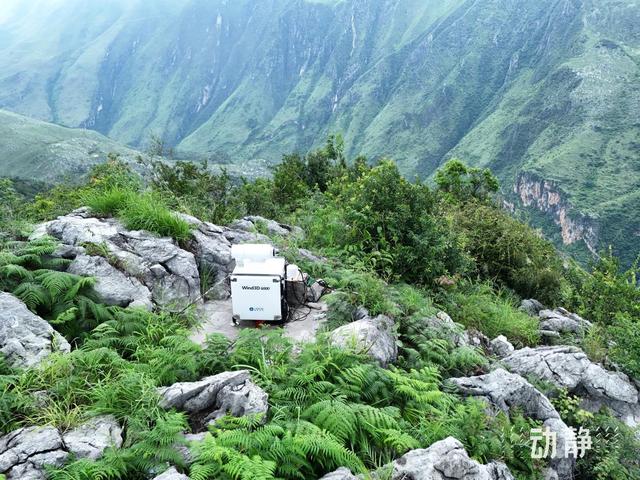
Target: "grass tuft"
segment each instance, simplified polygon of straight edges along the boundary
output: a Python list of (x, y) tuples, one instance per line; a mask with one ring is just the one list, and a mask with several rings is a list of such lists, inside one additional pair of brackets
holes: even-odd
[(191, 228), (187, 222), (181, 219), (174, 213), (167, 208), (165, 204), (158, 196), (151, 193), (139, 193), (122, 187), (114, 187), (104, 191), (92, 191), (84, 197), (84, 203), (91, 208), (93, 212), (99, 215), (119, 217), (128, 229), (137, 230), (145, 230), (163, 236), (169, 236), (180, 242), (188, 239), (191, 234)]

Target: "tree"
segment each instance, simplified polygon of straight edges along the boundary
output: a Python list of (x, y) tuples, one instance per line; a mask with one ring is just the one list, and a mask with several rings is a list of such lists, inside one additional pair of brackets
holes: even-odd
[(354, 181), (337, 182), (334, 189), (339, 191), (335, 201), (335, 208), (343, 210), (352, 245), (359, 245), (365, 254), (375, 255), (391, 264), (392, 271), (398, 278), (426, 285), (438, 276), (465, 268), (466, 259), (459, 249), (458, 241), (451, 233), (446, 223), (436, 215), (435, 197), (426, 185), (419, 183), (411, 183), (401, 175), (395, 163), (390, 160), (383, 160), (380, 164), (370, 170), (363, 170), (361, 176)]
[(443, 167), (436, 172), (435, 177), (435, 181), (438, 189), (454, 199), (458, 201), (465, 202), (474, 199), (482, 201), (486, 201), (492, 194), (498, 191), (499, 187), (499, 182), (489, 169), (484, 169), (468, 167), (461, 161), (457, 159), (451, 159)]
[(305, 161), (301, 158), (299, 154), (289, 154), (283, 156), (282, 162), (275, 167), (273, 176), (274, 188), (274, 199), (280, 206), (291, 205), (291, 211), (295, 209), (309, 192), (309, 188), (307, 182), (307, 178)]
[(174, 154), (173, 147), (170, 146), (166, 140), (158, 135), (153, 134), (149, 140), (149, 144), (146, 150), (146, 154), (152, 157), (160, 157), (173, 158)]

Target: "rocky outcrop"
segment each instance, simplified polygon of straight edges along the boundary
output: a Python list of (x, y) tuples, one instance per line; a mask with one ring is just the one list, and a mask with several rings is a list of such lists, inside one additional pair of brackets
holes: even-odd
[(161, 474), (153, 478), (152, 480), (189, 480), (189, 477), (177, 471), (175, 467), (172, 467), (167, 470)]
[(0, 473), (4, 474), (8, 480), (42, 480), (46, 479), (45, 466), (62, 466), (69, 454), (64, 447), (62, 437), (57, 429), (52, 427), (28, 427), (14, 431), (0, 438)]
[(430, 331), (430, 333), (438, 337), (447, 339), (456, 344), (461, 341), (461, 335), (463, 330), (461, 326), (455, 323), (447, 313), (443, 311), (440, 311), (434, 315), (424, 318), (423, 321), (424, 327)]
[(519, 309), (523, 311), (530, 315), (530, 316), (537, 317), (540, 311), (545, 309), (545, 306), (536, 299), (526, 299), (521, 302)]
[(251, 381), (249, 372), (245, 370), (226, 372), (205, 378), (196, 382), (187, 382), (177, 383), (167, 387), (162, 387), (157, 390), (160, 396), (160, 406), (165, 409), (174, 408), (189, 413), (193, 422), (198, 429), (228, 414), (235, 416), (240, 416), (258, 414), (266, 415), (268, 408), (268, 397), (266, 393)]
[(507, 356), (512, 353), (515, 349), (514, 347), (503, 334), (493, 339), (490, 343), (491, 349), (494, 355), (500, 358)]
[(567, 310), (561, 307), (551, 310), (544, 307), (541, 303), (534, 299), (528, 299), (521, 302), (520, 309), (533, 317), (539, 318), (539, 331), (541, 336), (548, 341), (561, 338), (561, 334), (570, 334), (577, 337), (581, 337), (585, 334), (592, 324), (578, 315)]
[(109, 447), (114, 447), (119, 448), (122, 444), (123, 440), (122, 435), (122, 430), (117, 421), (113, 416), (99, 416), (91, 419), (84, 424), (63, 434), (63, 440), (67, 450), (79, 458), (86, 458), (94, 460), (100, 457), (105, 449)]
[(248, 216), (236, 221), (230, 225), (230, 229), (239, 230), (249, 233), (256, 233), (262, 230), (269, 236), (273, 236), (288, 237), (293, 236), (302, 237), (303, 233), (301, 229), (297, 227), (279, 223), (275, 221), (259, 216)]
[[(181, 308), (200, 297), (200, 277), (194, 255), (178, 246), (172, 239), (159, 237), (147, 232), (126, 230), (117, 220), (93, 218), (87, 209), (79, 209), (70, 214), (40, 225), (31, 238), (49, 235), (61, 241), (66, 248), (65, 254), (75, 256), (70, 268), (73, 273), (89, 276), (96, 276), (96, 292), (104, 301), (114, 305), (125, 306), (136, 304), (149, 306), (150, 302), (168, 308)], [(95, 259), (99, 255), (103, 260)]]
[(443, 311), (439, 311), (434, 315), (421, 319), (425, 330), (429, 336), (444, 339), (449, 341), (456, 347), (465, 347), (482, 348), (486, 353), (491, 353), (491, 348), (490, 341), (483, 333), (473, 329), (466, 330), (460, 325), (455, 323), (447, 313)]
[(70, 352), (70, 346), (66, 339), (58, 333), (44, 320), (31, 312), (21, 300), (8, 293), (0, 292), (0, 351), (10, 366), (17, 367), (30, 367), (36, 365), (53, 352)]
[(301, 230), (297, 227), (293, 227), (257, 216), (249, 216), (235, 221), (228, 227), (223, 227), (207, 222), (203, 222), (192, 216), (180, 214), (181, 218), (186, 221), (193, 227), (192, 238), (186, 242), (186, 248), (194, 254), (199, 267), (207, 281), (205, 296), (205, 300), (221, 300), (230, 297), (230, 287), (228, 279), (235, 266), (235, 262), (231, 255), (231, 245), (241, 243), (271, 243), (271, 238), (257, 231), (263, 227), (268, 234), (274, 236), (302, 236)]
[(380, 315), (374, 318), (368, 316), (335, 329), (330, 335), (330, 342), (335, 346), (347, 349), (351, 349), (357, 353), (363, 353), (375, 360), (382, 366), (386, 366), (396, 361), (398, 354), (398, 350), (394, 328), (395, 328), (394, 322), (388, 316)]
[[(543, 422), (543, 428), (549, 428), (560, 439), (570, 438), (575, 435), (562, 420), (549, 399), (523, 378), (519, 375), (510, 373), (503, 369), (496, 369), (488, 374), (474, 377), (466, 377), (450, 379), (451, 383), (464, 395), (481, 398), (494, 407), (507, 413), (513, 408), (518, 408), (527, 416)], [(550, 460), (550, 467), (559, 479), (571, 479), (573, 472), (575, 459), (565, 455), (565, 442), (559, 442), (556, 457)]]
[(585, 353), (576, 347), (564, 346), (550, 347), (526, 348), (514, 352), (500, 361), (510, 370), (521, 375), (532, 375), (543, 380), (550, 382), (560, 388), (566, 388), (570, 393), (583, 398), (583, 408), (596, 412), (600, 407), (605, 406), (611, 409), (614, 414), (628, 425), (635, 426), (640, 423), (640, 417), (639, 392), (634, 383), (623, 373), (607, 371), (601, 366), (590, 361)]
[(579, 241), (583, 241), (587, 247), (594, 255), (598, 251), (598, 228), (594, 220), (575, 211), (561, 190), (554, 182), (541, 179), (530, 173), (520, 173), (514, 184), (514, 191), (523, 206), (535, 208), (550, 217), (560, 228), (562, 240), (565, 245), (570, 245)]
[(62, 466), (71, 454), (76, 458), (98, 459), (107, 447), (119, 448), (122, 444), (121, 430), (114, 418), (106, 416), (95, 418), (83, 425), (62, 435), (55, 427), (36, 427), (22, 428), (12, 432), (0, 438), (0, 473), (4, 474), (8, 480), (46, 480), (45, 470), (46, 466), (57, 467)]
[(199, 267), (207, 278), (205, 297), (208, 300), (216, 300), (228, 298), (230, 294), (230, 287), (227, 280), (235, 265), (234, 261), (231, 255), (231, 248), (232, 242), (226, 234), (230, 230), (207, 222), (203, 222), (193, 217), (182, 215), (182, 218), (193, 226), (192, 237), (187, 243), (187, 247), (194, 254)]
[(392, 463), (392, 471), (390, 475), (390, 480), (403, 480), (407, 479), (418, 480), (513, 480), (513, 477), (505, 464), (498, 462), (492, 462), (486, 465), (482, 465), (469, 457), (460, 441), (452, 437), (449, 437), (431, 445), (429, 448), (410, 451)]
[(68, 272), (73, 274), (93, 277), (96, 281), (94, 289), (97, 298), (101, 303), (123, 307), (132, 306), (142, 306), (152, 309), (152, 295), (149, 289), (140, 282), (137, 278), (129, 276), (115, 268), (105, 258), (98, 256), (78, 255), (68, 267)]
[(68, 270), (75, 274), (94, 277), (97, 281), (94, 288), (99, 300), (108, 305), (152, 307), (156, 305), (166, 308), (179, 310), (202, 299), (201, 281), (205, 282), (204, 300), (223, 300), (230, 296), (229, 276), (235, 267), (235, 263), (231, 256), (231, 245), (239, 243), (270, 243), (270, 238), (257, 231), (263, 228), (269, 235), (302, 237), (302, 231), (297, 227), (293, 227), (260, 217), (246, 217), (233, 223), (230, 227), (221, 227), (184, 214), (175, 214), (192, 226), (191, 237), (180, 245), (169, 238), (162, 238), (144, 231), (130, 231), (114, 218), (95, 218), (89, 209), (81, 208), (69, 214), (38, 226), (31, 238), (38, 238), (48, 234), (62, 243), (55, 255), (72, 260)]
[(540, 330), (544, 332), (570, 333), (577, 335), (582, 335), (591, 327), (591, 323), (574, 313), (569, 312), (563, 308), (558, 308), (554, 310), (542, 309), (538, 314), (540, 321)]

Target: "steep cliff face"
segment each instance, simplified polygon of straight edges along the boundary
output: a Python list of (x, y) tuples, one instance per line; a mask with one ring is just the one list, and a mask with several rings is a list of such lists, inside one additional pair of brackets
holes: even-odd
[(564, 245), (571, 245), (581, 241), (593, 255), (598, 253), (598, 226), (596, 220), (580, 213), (574, 209), (558, 185), (551, 181), (541, 179), (530, 173), (523, 173), (518, 176), (514, 185), (513, 192), (517, 197), (521, 207), (534, 208), (550, 218), (559, 228), (560, 236)]

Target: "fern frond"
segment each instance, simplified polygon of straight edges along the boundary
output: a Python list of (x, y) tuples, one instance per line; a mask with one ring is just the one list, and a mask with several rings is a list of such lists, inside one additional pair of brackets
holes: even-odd
[(12, 278), (24, 281), (33, 281), (33, 276), (32, 272), (23, 267), (24, 266), (9, 263), (0, 267), (0, 276), (10, 279)]
[(51, 303), (51, 298), (48, 290), (38, 283), (32, 282), (23, 282), (13, 292), (13, 294), (25, 303), (30, 310), (35, 312), (40, 307), (50, 307)]

